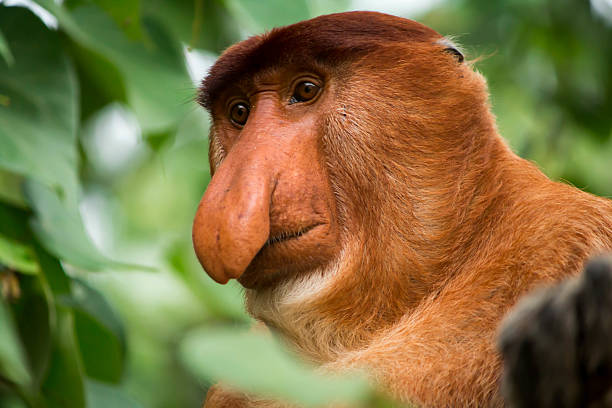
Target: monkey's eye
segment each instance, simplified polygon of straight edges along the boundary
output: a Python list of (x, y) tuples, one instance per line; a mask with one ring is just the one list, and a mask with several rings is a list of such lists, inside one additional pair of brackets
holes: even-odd
[(237, 102), (231, 107), (230, 112), (230, 117), (231, 121), (240, 126), (243, 126), (246, 122), (248, 118), (249, 114), (249, 107), (243, 102)]
[(305, 102), (311, 100), (319, 93), (320, 87), (317, 85), (309, 81), (303, 81), (297, 85), (291, 98), (290, 103)]

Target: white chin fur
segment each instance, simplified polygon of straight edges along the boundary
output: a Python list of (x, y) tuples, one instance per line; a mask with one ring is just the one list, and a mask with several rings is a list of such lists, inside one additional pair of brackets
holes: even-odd
[(280, 332), (289, 343), (306, 358), (315, 363), (322, 363), (331, 360), (345, 349), (342, 343), (337, 341), (338, 333), (333, 329), (334, 325), (327, 321), (316, 307), (308, 306), (325, 295), (328, 291), (333, 289), (335, 280), (341, 278), (342, 271), (350, 271), (347, 262), (351, 258), (344, 248), (336, 260), (326, 267), (287, 281), (273, 288), (262, 290), (246, 290), (246, 308), (255, 319), (262, 321), (268, 326)]
[(271, 288), (262, 290), (250, 289), (245, 290), (247, 311), (255, 318), (274, 325), (278, 326), (284, 318), (283, 310), (295, 308), (310, 302), (316, 299), (324, 294), (326, 289), (331, 287), (334, 280), (344, 268), (346, 251), (342, 250), (337, 259), (324, 268), (320, 268), (314, 271), (296, 277)]

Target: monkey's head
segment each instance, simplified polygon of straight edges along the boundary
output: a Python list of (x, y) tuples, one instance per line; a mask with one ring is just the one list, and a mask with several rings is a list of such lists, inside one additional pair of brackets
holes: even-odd
[(193, 238), (196, 254), (207, 273), (220, 284), (236, 277), (247, 288), (263, 287), (320, 269), (337, 259), (342, 250), (351, 244), (362, 248), (367, 259), (368, 247), (380, 246), (392, 253), (396, 245), (410, 246), (416, 236), (436, 233), (428, 228), (441, 222), (435, 211), (433, 191), (448, 195), (457, 181), (455, 172), (466, 165), (465, 159), (479, 160), (465, 152), (484, 143), (478, 137), (493, 125), (489, 115), (484, 81), (464, 62), (461, 53), (440, 34), (414, 21), (372, 12), (353, 12), (319, 17), (256, 36), (230, 47), (210, 70), (199, 91), (199, 101), (212, 115), (209, 156), (212, 178), (198, 208), (193, 227)]

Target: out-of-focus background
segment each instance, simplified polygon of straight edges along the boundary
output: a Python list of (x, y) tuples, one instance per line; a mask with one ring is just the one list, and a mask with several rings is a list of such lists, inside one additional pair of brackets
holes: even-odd
[(383, 397), (374, 395), (361, 378), (321, 378), (276, 346), (274, 338), (245, 333), (251, 323), (243, 311), (241, 289), (233, 282), (224, 287), (213, 283), (200, 268), (191, 249), (190, 230), (193, 213), (210, 177), (207, 162), (207, 114), (192, 101), (197, 85), (220, 52), (230, 44), (268, 29), (327, 13), (359, 9), (381, 11), (419, 20), (462, 44), (469, 59), (481, 58), (475, 65), (488, 79), (493, 109), (501, 132), (517, 153), (536, 162), (548, 175), (600, 195), (612, 196), (612, 0), (460, 0), (354, 0), (121, 0), (0, 0), (0, 407), (198, 407), (210, 383), (220, 378), (247, 389), (276, 395), (312, 406), (331, 399), (388, 406)]

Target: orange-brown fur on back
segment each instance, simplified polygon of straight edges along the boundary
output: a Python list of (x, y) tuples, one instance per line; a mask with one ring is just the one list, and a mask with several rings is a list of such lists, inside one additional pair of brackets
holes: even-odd
[[(253, 316), (283, 334), (305, 357), (333, 371), (366, 366), (374, 379), (399, 399), (429, 406), (502, 406), (498, 388), (502, 365), (493, 344), (497, 326), (503, 315), (530, 289), (579, 273), (589, 256), (612, 250), (612, 202), (547, 179), (534, 165), (516, 156), (499, 136), (489, 106), (485, 80), (469, 66), (445, 51), (442, 36), (416, 23), (371, 12), (326, 16), (247, 40), (229, 49), (213, 68), (202, 89), (201, 102), (215, 114), (215, 101), (227, 87), (270, 69), (282, 69), (282, 60), (322, 70), (326, 78), (326, 113), (317, 120), (318, 147), (334, 198), (341, 239), (336, 257), (323, 265), (265, 286), (247, 289), (247, 308)], [(211, 168), (218, 168), (228, 153), (215, 137), (219, 125), (216, 121), (211, 134)], [(369, 35), (353, 34), (362, 29)]]

